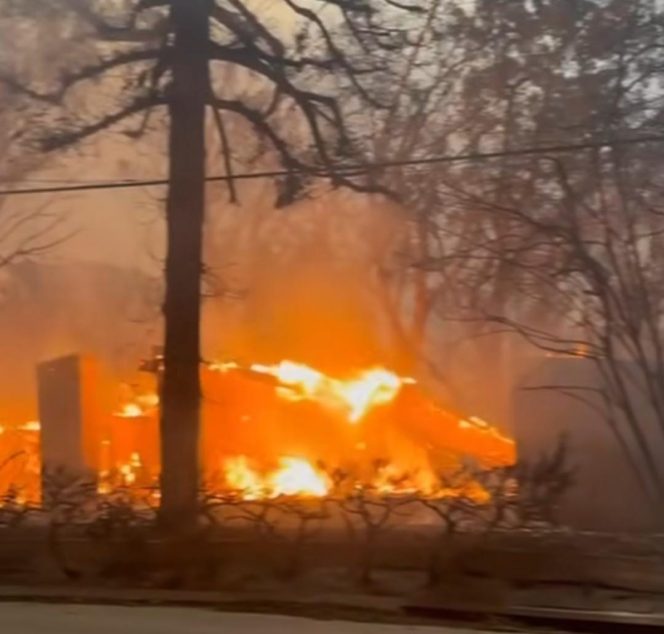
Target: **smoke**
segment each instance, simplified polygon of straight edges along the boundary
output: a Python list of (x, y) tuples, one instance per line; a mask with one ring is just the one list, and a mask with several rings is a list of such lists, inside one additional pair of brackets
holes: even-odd
[(393, 365), (398, 363), (384, 306), (380, 296), (381, 273), (395, 256), (407, 236), (405, 218), (394, 206), (375, 198), (366, 198), (346, 192), (324, 192), (284, 210), (272, 208), (267, 197), (248, 208), (220, 210), (212, 225), (207, 261), (224, 280), (225, 295), (213, 299), (206, 307), (205, 333), (207, 354), (272, 362), (282, 359), (295, 359), (334, 374), (374, 364)]
[[(36, 416), (36, 365), (45, 360), (76, 353), (92, 355), (101, 361), (108, 372), (118, 378), (131, 375), (149, 343), (151, 329), (155, 328), (154, 322), (145, 318), (154, 299), (152, 280), (133, 271), (100, 264), (70, 262), (57, 265), (53, 264), (24, 262), (7, 271), (0, 308), (0, 377), (0, 419), (22, 421)], [(158, 341), (159, 332), (152, 334)]]

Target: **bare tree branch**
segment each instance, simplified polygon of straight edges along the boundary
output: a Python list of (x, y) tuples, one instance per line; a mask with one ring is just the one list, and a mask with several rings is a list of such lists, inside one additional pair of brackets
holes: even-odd
[(165, 99), (150, 95), (138, 97), (122, 108), (104, 116), (93, 123), (54, 133), (40, 140), (40, 145), (43, 150), (48, 152), (64, 148), (94, 135), (128, 119), (133, 116), (153, 107), (167, 105)]

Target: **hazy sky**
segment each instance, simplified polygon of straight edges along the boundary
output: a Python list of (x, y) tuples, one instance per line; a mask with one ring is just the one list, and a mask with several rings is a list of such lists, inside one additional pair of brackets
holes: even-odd
[[(74, 235), (48, 257), (52, 259), (70, 258), (105, 262), (125, 266), (137, 265), (143, 268), (154, 268), (149, 251), (157, 251), (162, 241), (161, 219), (165, 190), (160, 188), (140, 188), (17, 197), (9, 200), (9, 205), (27, 209), (45, 202), (63, 215), (63, 233)], [(21, 186), (55, 186), (81, 182), (135, 178), (161, 178), (165, 172), (165, 165), (159, 148), (155, 148), (151, 159), (134, 152), (136, 144), (118, 135), (107, 134), (99, 137), (92, 146), (94, 151), (68, 153), (39, 172), (30, 174)]]
[[(71, 239), (48, 257), (57, 259), (70, 258), (105, 262), (122, 266), (138, 266), (152, 270), (159, 265), (154, 258), (163, 248), (163, 198), (166, 192), (165, 188), (151, 188), (87, 192), (14, 198), (8, 203), (12, 207), (30, 208), (48, 201), (52, 208), (64, 212), (67, 224), (66, 232), (75, 232)], [(65, 184), (69, 182), (127, 179), (146, 179), (163, 178), (168, 170), (163, 148), (164, 136), (136, 141), (129, 139), (115, 130), (99, 134), (80, 148), (55, 156), (46, 162), (44, 168), (26, 176), (21, 185), (26, 187)], [(272, 0), (249, 0), (248, 5), (269, 17), (270, 24), (287, 29), (291, 26), (292, 12), (284, 9), (283, 3)]]

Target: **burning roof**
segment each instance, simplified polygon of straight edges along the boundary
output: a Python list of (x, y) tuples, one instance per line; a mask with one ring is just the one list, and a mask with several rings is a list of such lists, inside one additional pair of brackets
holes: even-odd
[[(357, 486), (370, 486), (383, 493), (417, 492), (435, 496), (442, 472), (457, 465), (462, 457), (469, 456), (488, 467), (512, 464), (515, 459), (514, 442), (478, 418), (461, 416), (438, 405), (413, 378), (404, 377), (384, 367), (375, 366), (333, 376), (302, 363), (286, 360), (274, 364), (214, 362), (203, 370), (203, 421), (201, 433), (201, 458), (207, 482), (211, 486), (234, 490), (249, 499), (287, 495), (324, 496), (333, 488), (332, 473), (349, 473)], [(105, 491), (116, 484), (129, 486), (156, 483), (159, 471), (159, 400), (155, 392), (142, 391), (125, 398), (115, 413), (93, 424), (100, 426), (98, 454), (95, 461), (101, 486)], [(22, 426), (12, 434), (0, 429), (0, 457), (20, 451), (32, 456), (31, 478), (39, 478), (33, 463), (40, 432), (35, 423)]]

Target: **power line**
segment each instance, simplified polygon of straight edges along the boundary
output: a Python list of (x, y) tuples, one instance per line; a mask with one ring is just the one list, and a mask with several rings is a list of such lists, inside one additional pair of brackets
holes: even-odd
[[(308, 172), (300, 170), (288, 170), (284, 169), (267, 171), (240, 173), (232, 175), (216, 175), (207, 177), (205, 182), (225, 182), (231, 180), (249, 180), (286, 177), (300, 174), (328, 178), (335, 175), (352, 176), (376, 170), (400, 167), (412, 167), (450, 163), (484, 161), (503, 158), (580, 152), (586, 150), (633, 145), (656, 142), (664, 142), (664, 135), (653, 135), (641, 137), (596, 141), (590, 141), (574, 144), (566, 144), (481, 153), (481, 152), (400, 160), (389, 160), (341, 166), (335, 171)], [(150, 180), (124, 180), (84, 183), (51, 187), (38, 187), (0, 190), (0, 197), (75, 192), (165, 186), (169, 183), (168, 179), (152, 179)]]
[[(88, 179), (66, 178), (23, 178), (19, 179), (0, 179), (0, 184), (6, 185), (18, 183), (27, 183), (33, 185), (65, 185), (88, 184), (101, 184), (109, 182), (109, 179)], [(131, 182), (136, 179), (116, 179), (119, 180), (125, 180)]]

